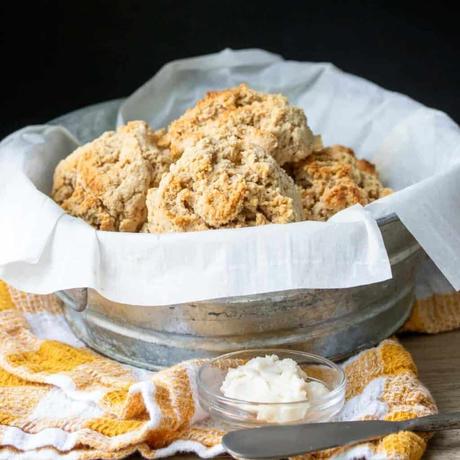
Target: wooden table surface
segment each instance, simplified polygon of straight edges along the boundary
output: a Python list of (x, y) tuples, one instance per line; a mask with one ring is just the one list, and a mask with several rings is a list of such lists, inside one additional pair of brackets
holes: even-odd
[[(435, 399), (441, 412), (454, 411), (460, 411), (460, 330), (430, 336), (426, 335), (415, 335), (403, 336), (399, 338), (406, 348), (411, 352), (419, 370), (420, 379), (428, 387)], [(431, 439), (428, 450), (424, 458), (431, 460), (460, 460), (460, 430), (438, 433)]]

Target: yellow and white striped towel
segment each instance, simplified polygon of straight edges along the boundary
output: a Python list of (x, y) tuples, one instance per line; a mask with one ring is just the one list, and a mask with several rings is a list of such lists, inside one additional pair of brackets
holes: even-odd
[[(183, 363), (158, 373), (153, 373), (117, 363), (90, 351), (72, 334), (63, 317), (60, 304), (54, 296), (40, 296), (21, 293), (0, 281), (0, 459), (96, 459), (123, 458), (137, 451), (146, 458), (160, 458), (180, 452), (191, 452), (203, 457), (213, 457), (223, 452), (219, 442), (223, 432), (212, 426), (196, 402), (195, 376), (199, 363), (195, 361)], [(437, 411), (433, 399), (417, 378), (416, 368), (409, 353), (395, 340), (391, 339), (350, 359), (343, 364), (348, 380), (346, 404), (340, 418), (345, 420), (370, 419), (396, 420), (431, 414)], [(379, 441), (362, 444), (350, 448), (325, 451), (304, 458), (419, 459), (425, 450), (427, 438), (418, 434), (404, 432), (388, 436)]]

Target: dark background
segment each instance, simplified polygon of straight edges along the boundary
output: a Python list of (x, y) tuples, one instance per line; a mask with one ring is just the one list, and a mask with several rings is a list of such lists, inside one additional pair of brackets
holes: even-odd
[(174, 59), (216, 51), (225, 48), (261, 47), (290, 59), (333, 62), (342, 69), (362, 76), (390, 89), (405, 93), (430, 106), (446, 111), (458, 122), (460, 118), (460, 97), (459, 26), (454, 2), (422, 2), (414, 3), (362, 1), (313, 1), (168, 0), (63, 1), (0, 2), (0, 68), (1, 88), (0, 137), (26, 124), (41, 123), (61, 114), (92, 103), (128, 95), (151, 76), (165, 63)]

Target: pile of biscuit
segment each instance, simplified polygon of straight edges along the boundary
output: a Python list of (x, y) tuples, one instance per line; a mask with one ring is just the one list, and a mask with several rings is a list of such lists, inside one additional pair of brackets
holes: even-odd
[(166, 128), (154, 132), (144, 121), (133, 121), (80, 147), (59, 163), (55, 171), (52, 195), (55, 201), (71, 215), (82, 218), (97, 229), (111, 231), (164, 233), (251, 226), (273, 223), (287, 223), (308, 220), (326, 220), (335, 213), (357, 203), (365, 205), (392, 192), (381, 184), (374, 166), (365, 160), (358, 160), (351, 149), (341, 146), (323, 147), (320, 137), (313, 134), (302, 109), (290, 105), (284, 95), (259, 93), (243, 84), (237, 87), (210, 93)]

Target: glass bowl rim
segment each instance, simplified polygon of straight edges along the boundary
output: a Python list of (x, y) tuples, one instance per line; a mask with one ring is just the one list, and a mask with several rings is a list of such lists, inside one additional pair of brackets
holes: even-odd
[[(265, 349), (260, 349), (251, 349), (235, 351), (218, 356), (202, 364), (199, 369), (197, 375), (197, 381), (198, 393), (203, 392), (214, 400), (224, 403), (237, 404), (252, 405), (256, 407), (261, 406), (269, 406), (273, 407), (284, 406), (292, 407), (296, 405), (308, 403), (313, 407), (318, 408), (328, 404), (344, 391), (346, 384), (346, 378), (345, 373), (341, 367), (332, 361), (320, 355), (315, 354), (298, 350), (269, 348)], [(309, 399), (287, 402), (257, 402), (228, 397), (222, 394), (217, 393), (211, 390), (203, 383), (202, 374), (205, 368), (223, 359), (233, 358), (244, 353), (251, 353), (265, 355), (281, 353), (301, 356), (314, 359), (324, 364), (333, 369), (338, 373), (339, 379), (337, 386), (326, 395), (320, 398), (313, 403)]]

